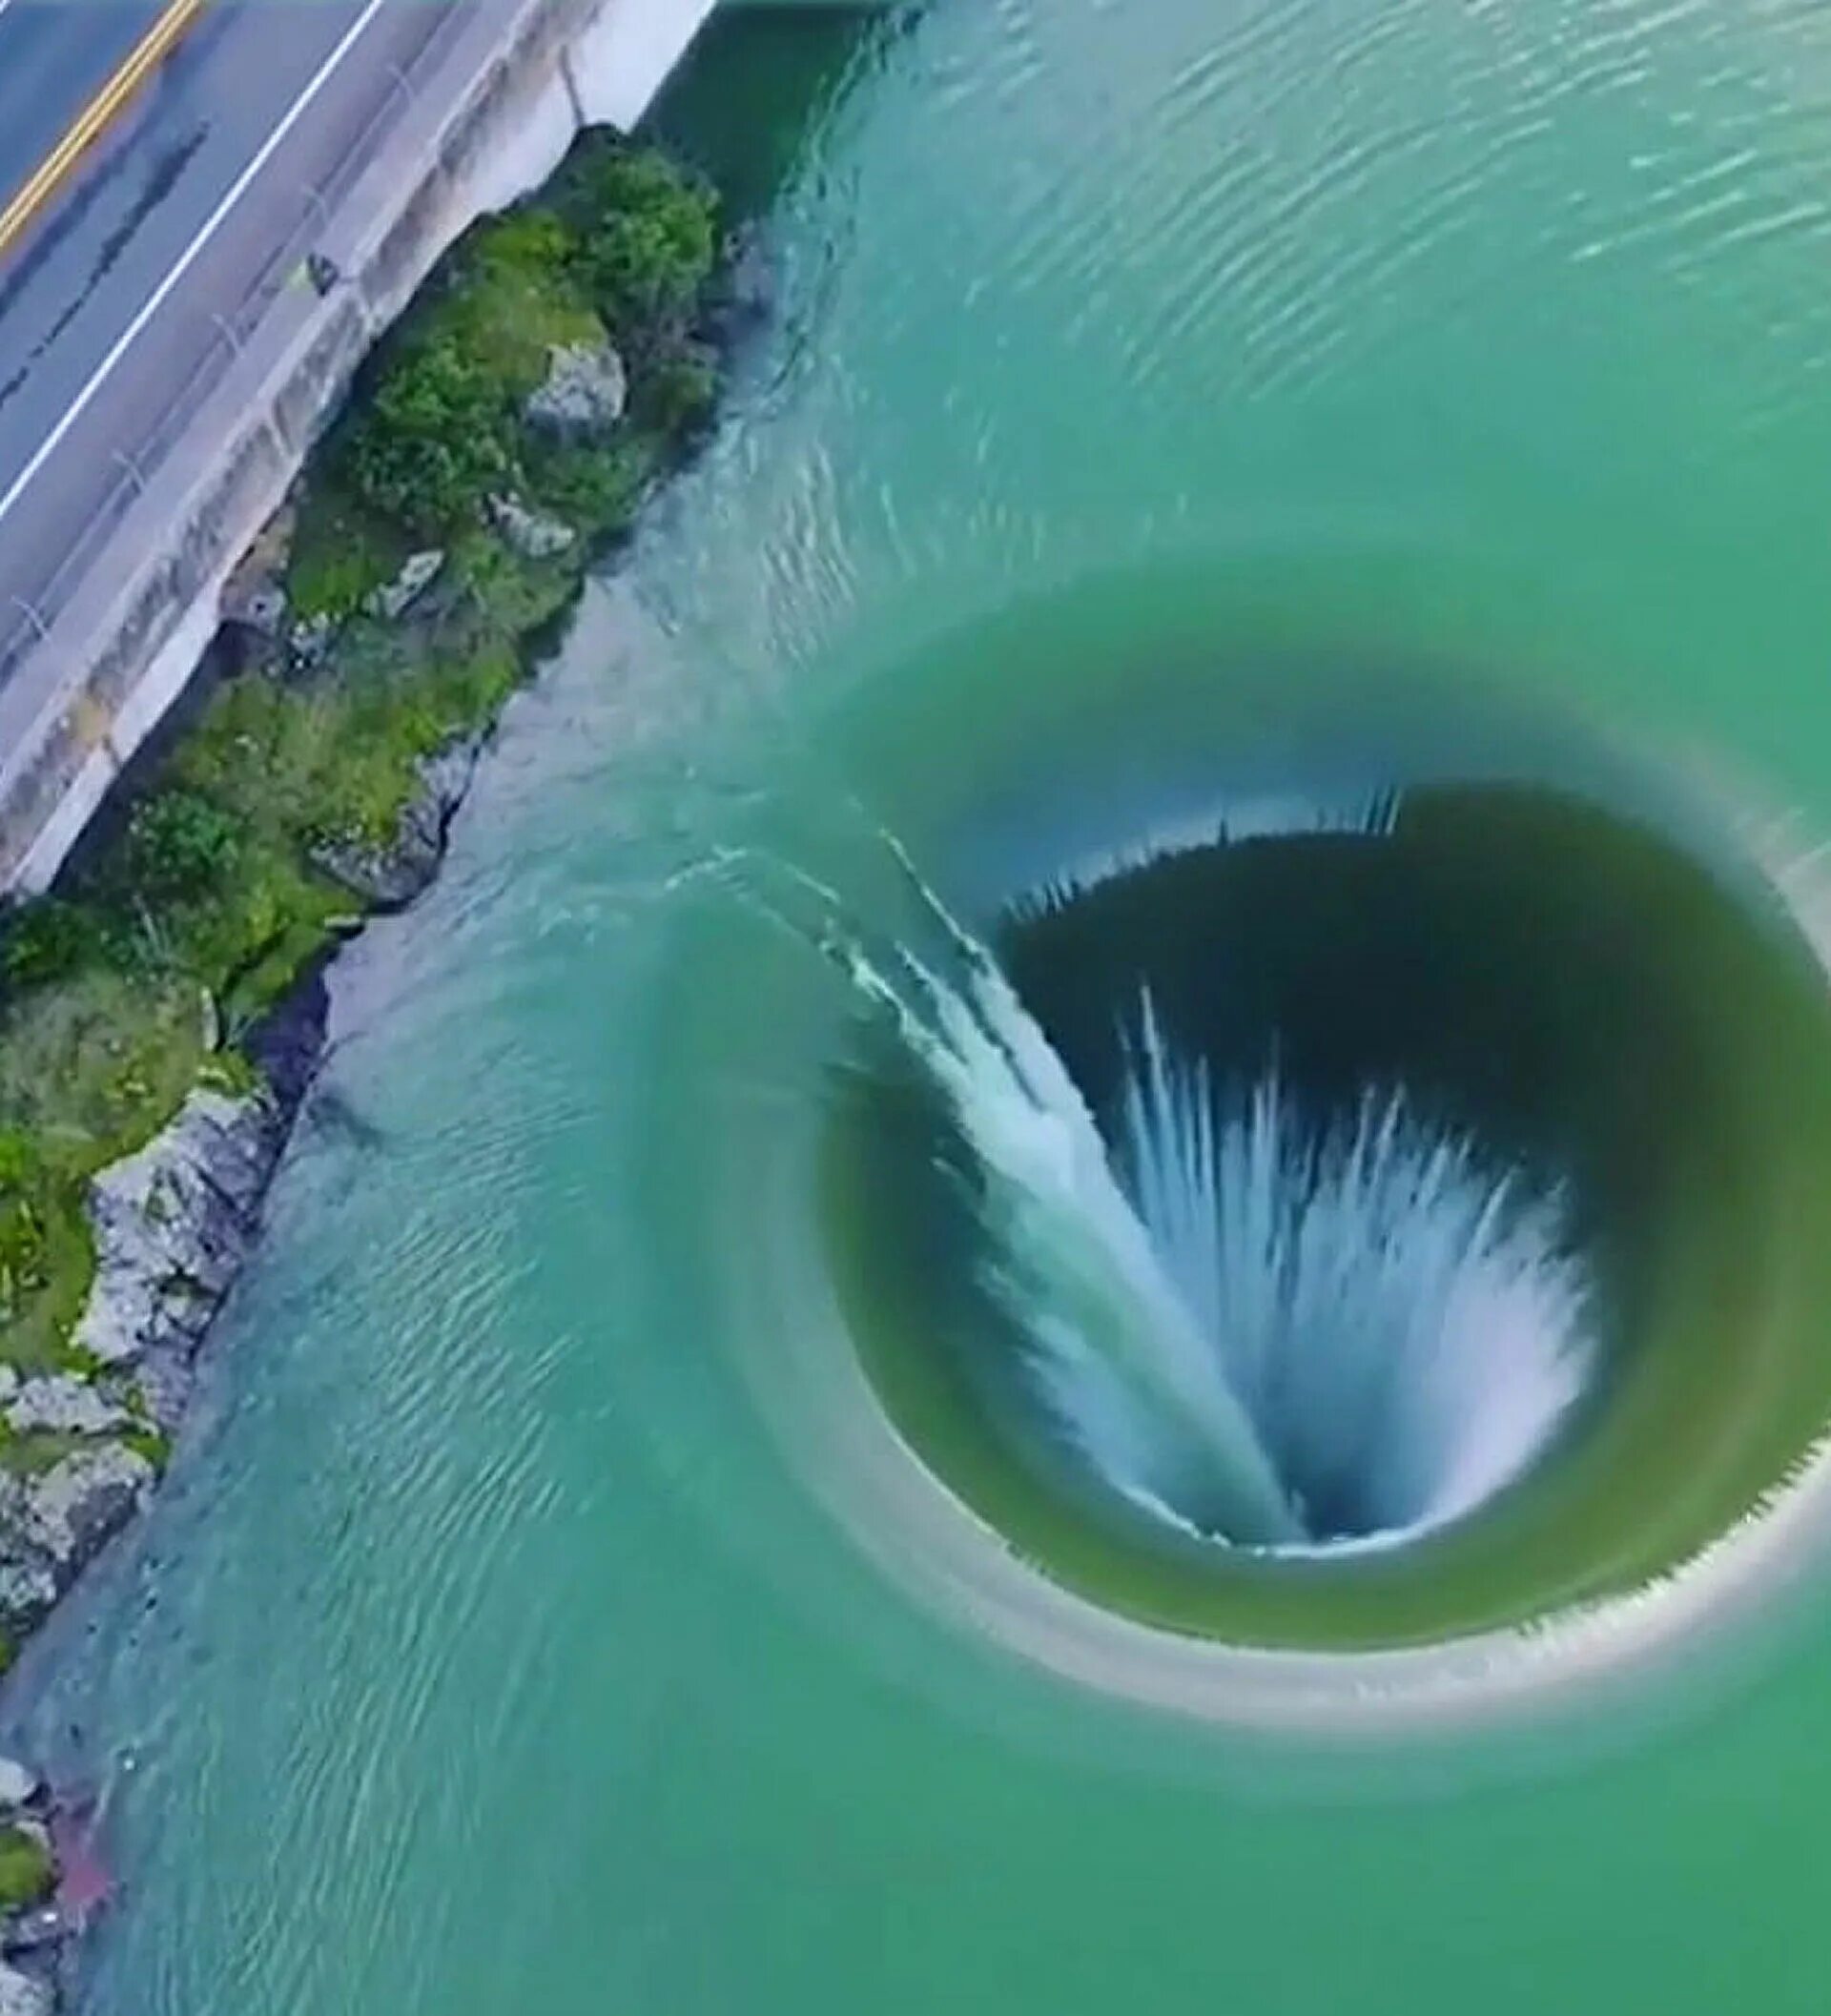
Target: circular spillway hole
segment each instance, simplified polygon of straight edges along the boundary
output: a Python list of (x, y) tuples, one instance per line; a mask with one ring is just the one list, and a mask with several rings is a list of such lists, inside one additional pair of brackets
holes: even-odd
[(1831, 1395), (1816, 1318), (1796, 1294), (1826, 1270), (1797, 1203), (1831, 1172), (1831, 1053), (1822, 969), (1779, 909), (1652, 824), (1561, 785), (1420, 778), (1397, 787), (1235, 804), (1207, 822), (1073, 855), (968, 919), (923, 893), (932, 942), (854, 959), (875, 1011), (842, 1076), (825, 1148), (827, 1249), (852, 1332), (891, 1421), (930, 1470), (1045, 1572), (1134, 1615), (1248, 1642), (1396, 1643), (1539, 1615), (1666, 1574), (1759, 1500), (1820, 1432)]
[(1550, 794), (1491, 790), (1369, 800), (1279, 830), (1255, 829), (1050, 886), (1002, 924), (1002, 965), (1088, 1104), (1117, 1175), (1212, 1377), (1238, 1402), (1239, 1426), (1270, 1474), (1284, 1521), (1267, 1531), (1209, 1495), (1081, 1353), (1052, 1359), (1045, 1333), (1023, 1355), (1059, 1430), (1105, 1481), (1205, 1538), (1295, 1553), (1401, 1543), (1463, 1516), (1514, 1481), (1564, 1433), (1607, 1360), (1607, 1264), (1595, 1233), (1646, 1144), (1626, 1142), (1617, 1086), (1657, 1060), (1625, 1054), (1645, 1028), (1574, 1049), (1567, 993), (1599, 939), (1624, 954), (1616, 999), (1644, 992), (1645, 968), (1612, 913), (1622, 898), (1594, 866), (1625, 851), (1583, 808)]

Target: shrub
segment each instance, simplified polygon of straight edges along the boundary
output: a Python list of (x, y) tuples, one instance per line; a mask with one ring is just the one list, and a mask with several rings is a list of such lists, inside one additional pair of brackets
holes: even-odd
[(158, 1430), (149, 1427), (126, 1430), (119, 1438), (122, 1444), (148, 1462), (156, 1472), (163, 1472), (170, 1461), (172, 1450), (170, 1438)]
[(0, 1205), (0, 1319), (10, 1321), (20, 1296), (44, 1287), (47, 1277), (47, 1245), (43, 1219), (29, 1202), (20, 1200)]
[(645, 152), (612, 154), (595, 168), (584, 195), (592, 212), (579, 260), (581, 274), (604, 315), (625, 338), (644, 336), (648, 325), (674, 323), (690, 315), (698, 294), (712, 271), (716, 248), (713, 204), (661, 154)]
[(439, 535), (475, 513), (486, 493), (504, 480), (509, 464), (504, 437), (508, 415), (504, 387), (447, 335), (422, 342), (393, 359), (347, 442), (346, 467), (354, 487), (365, 503), (422, 535)]
[(642, 421), (660, 436), (671, 441), (691, 435), (709, 420), (715, 404), (718, 381), (714, 365), (696, 346), (685, 345), (657, 360), (648, 372), (638, 393)]
[(477, 234), (470, 257), (476, 271), (483, 275), (506, 272), (543, 278), (563, 272), (578, 249), (576, 237), (565, 220), (551, 210), (533, 203), (495, 217)]
[(46, 1262), (45, 1225), (35, 1192), (42, 1178), (42, 1163), (33, 1140), (21, 1129), (0, 1129), (0, 1316), (10, 1316), (19, 1292), (42, 1286)]
[(527, 469), (529, 487), (541, 504), (595, 539), (624, 531), (632, 519), (652, 467), (652, 458), (644, 442), (627, 439), (612, 446), (588, 448), (537, 444), (529, 451)]
[(234, 868), (240, 851), (240, 828), (234, 817), (209, 799), (181, 788), (162, 791), (136, 805), (129, 823), (125, 861), (129, 887), (145, 895), (168, 897), (195, 896), (219, 885)]
[(30, 1134), (16, 1127), (0, 1129), (0, 1201), (4, 1201), (10, 1193), (25, 1192), (31, 1185), (39, 1172), (41, 1161), (36, 1142)]
[(41, 1902), (50, 1893), (55, 1875), (49, 1851), (35, 1836), (15, 1825), (0, 1829), (0, 1909), (10, 1910), (27, 1907)]
[(101, 949), (101, 935), (93, 914), (62, 899), (46, 896), (24, 903), (9, 912), (0, 927), (0, 973), (9, 988), (22, 990), (64, 978)]

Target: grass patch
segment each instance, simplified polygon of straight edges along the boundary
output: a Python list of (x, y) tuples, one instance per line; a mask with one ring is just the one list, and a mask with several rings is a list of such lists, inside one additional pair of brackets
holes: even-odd
[(72, 1431), (50, 1430), (33, 1430), (22, 1433), (9, 1430), (0, 1435), (0, 1469), (14, 1475), (27, 1477), (42, 1475), (66, 1458), (88, 1445), (91, 1440)]
[(338, 622), (357, 612), (370, 593), (394, 578), (408, 556), (412, 544), (401, 527), (367, 507), (348, 486), (332, 480), (328, 475), (313, 485), (298, 517), (288, 567), (288, 594), (292, 614), (301, 621), (322, 616)]
[(151, 1427), (126, 1430), (118, 1438), (121, 1444), (147, 1461), (156, 1472), (162, 1473), (171, 1460), (172, 1446), (170, 1437)]

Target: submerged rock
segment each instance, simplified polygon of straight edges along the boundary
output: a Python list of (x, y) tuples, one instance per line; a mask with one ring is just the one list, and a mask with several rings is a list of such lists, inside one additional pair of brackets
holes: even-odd
[(323, 841), (313, 850), (313, 860), (329, 875), (381, 911), (398, 910), (418, 896), (432, 880), (442, 858), (449, 823), (467, 788), (485, 737), (481, 730), (463, 733), (419, 765), (420, 786), (404, 809), (392, 837), (379, 847), (349, 840)]
[(718, 344), (729, 347), (761, 329), (770, 319), (775, 304), (775, 282), (759, 226), (748, 223), (728, 235), (719, 273), (704, 319), (704, 327)]
[(622, 420), (627, 402), (627, 378), (623, 359), (608, 339), (598, 342), (554, 346), (550, 351), (546, 379), (526, 400), (523, 415), (528, 426), (568, 444), (602, 442)]
[(491, 524), (512, 550), (525, 559), (537, 562), (558, 556), (571, 549), (579, 537), (574, 529), (560, 519), (532, 510), (514, 496), (499, 495), (488, 498), (487, 508)]

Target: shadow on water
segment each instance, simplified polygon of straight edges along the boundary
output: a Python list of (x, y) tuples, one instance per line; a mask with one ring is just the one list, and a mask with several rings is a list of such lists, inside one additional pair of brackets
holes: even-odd
[(645, 119), (647, 133), (697, 164), (720, 188), (730, 219), (739, 224), (763, 216), (800, 169), (816, 136), (849, 92), (874, 69), (887, 44), (902, 31), (916, 10), (867, 4), (752, 6), (715, 12), (701, 32), (691, 61), (675, 73)]

